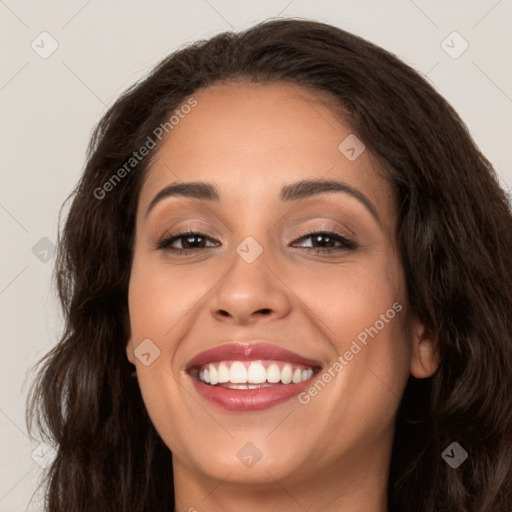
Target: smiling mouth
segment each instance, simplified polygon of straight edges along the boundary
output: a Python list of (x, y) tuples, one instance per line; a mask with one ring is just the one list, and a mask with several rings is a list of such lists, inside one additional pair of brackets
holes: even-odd
[(321, 363), (262, 340), (250, 343), (230, 342), (211, 348), (196, 355), (188, 364), (185, 371), (192, 380), (195, 389), (200, 396), (212, 405), (228, 411), (246, 412), (263, 410), (285, 402), (297, 395), (310, 384), (314, 376), (321, 371)]
[(280, 385), (297, 384), (308, 380), (321, 368), (275, 360), (235, 361), (218, 361), (202, 365), (196, 368), (192, 368), (190, 372), (193, 377), (200, 382), (207, 385), (235, 389), (258, 389)]

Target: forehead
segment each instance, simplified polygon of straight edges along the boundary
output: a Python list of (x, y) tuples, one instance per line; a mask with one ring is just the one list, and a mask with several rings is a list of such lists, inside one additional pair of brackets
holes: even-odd
[(277, 201), (281, 185), (303, 179), (340, 179), (363, 191), (386, 216), (391, 213), (391, 191), (387, 183), (375, 172), (373, 160), (365, 149), (353, 162), (338, 148), (342, 142), (354, 136), (349, 125), (344, 122), (329, 97), (302, 87), (285, 83), (265, 84), (230, 84), (217, 84), (192, 94), (197, 104), (188, 114), (184, 115), (163, 140), (153, 161), (141, 193), (140, 205), (147, 205), (159, 190), (172, 182), (189, 181), (208, 181), (215, 184), (221, 190), (222, 200), (247, 201), (249, 196), (262, 203), (271, 198)]

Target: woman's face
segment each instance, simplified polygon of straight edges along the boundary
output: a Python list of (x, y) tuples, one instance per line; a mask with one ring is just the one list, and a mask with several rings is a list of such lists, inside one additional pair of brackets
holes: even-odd
[[(436, 369), (431, 345), (420, 321), (409, 314), (403, 273), (394, 239), (396, 217), (391, 186), (376, 173), (367, 150), (352, 136), (350, 128), (308, 90), (284, 84), (260, 85), (216, 85), (193, 94), (198, 104), (176, 123), (159, 149), (140, 194), (136, 224), (135, 250), (129, 290), (131, 333), (126, 354), (136, 368), (143, 399), (157, 431), (172, 452), (176, 472), (207, 480), (253, 483), (330, 481), (349, 467), (354, 480), (374, 468), (386, 472), (392, 440), (394, 418), (409, 373), (425, 378)], [(203, 188), (188, 193), (156, 195), (170, 185), (182, 185), (203, 182)], [(323, 180), (340, 183), (338, 187), (297, 186), (304, 181), (318, 183)], [(168, 239), (185, 230), (198, 234)]]

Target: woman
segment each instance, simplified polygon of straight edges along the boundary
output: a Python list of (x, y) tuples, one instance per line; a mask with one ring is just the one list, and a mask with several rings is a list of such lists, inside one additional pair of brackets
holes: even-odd
[(27, 421), (56, 443), (57, 455), (46, 479), (48, 511), (224, 511), (228, 510), (389, 511), (511, 511), (512, 504), (512, 218), (510, 206), (489, 161), (479, 151), (457, 113), (419, 74), (389, 53), (360, 38), (324, 23), (292, 19), (267, 21), (240, 33), (224, 33), (174, 52), (112, 105), (94, 132), (85, 171), (75, 191), (60, 240), (56, 276), (67, 325), (60, 343), (46, 356), (30, 397)]

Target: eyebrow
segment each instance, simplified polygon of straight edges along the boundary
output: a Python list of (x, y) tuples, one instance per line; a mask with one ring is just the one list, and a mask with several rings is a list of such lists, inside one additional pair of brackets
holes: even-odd
[[(284, 202), (289, 202), (303, 199), (327, 192), (340, 192), (348, 194), (355, 198), (365, 206), (380, 225), (382, 223), (372, 202), (362, 193), (342, 181), (336, 180), (302, 180), (291, 184), (283, 186), (280, 192), (280, 200)], [(216, 202), (220, 202), (220, 195), (218, 189), (212, 184), (205, 182), (196, 181), (190, 182), (172, 183), (160, 190), (152, 200), (149, 205), (146, 211), (146, 218), (158, 202), (166, 198), (173, 197), (183, 197)]]

